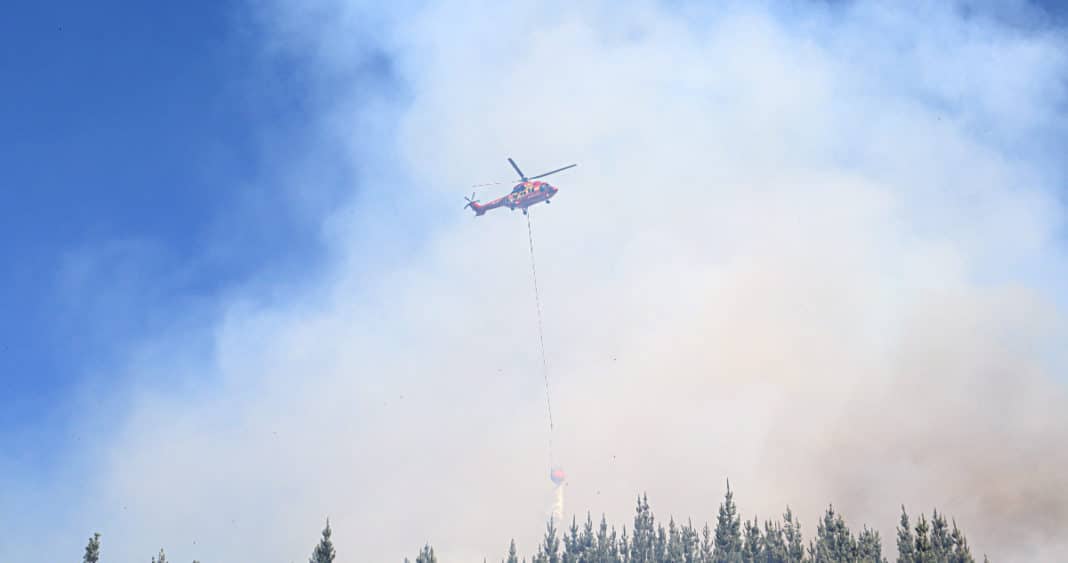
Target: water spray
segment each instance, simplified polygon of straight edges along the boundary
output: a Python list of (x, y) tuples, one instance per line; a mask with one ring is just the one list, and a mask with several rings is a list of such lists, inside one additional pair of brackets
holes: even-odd
[(550, 473), (550, 477), (555, 485), (554, 490), (554, 501), (552, 515), (555, 522), (559, 525), (563, 525), (564, 495), (564, 488), (566, 479), (566, 475), (560, 467), (554, 467)]

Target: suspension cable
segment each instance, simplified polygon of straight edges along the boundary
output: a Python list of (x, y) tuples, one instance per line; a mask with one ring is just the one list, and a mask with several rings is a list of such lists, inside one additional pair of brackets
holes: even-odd
[(539, 291), (537, 281), (532, 222), (530, 213), (527, 214), (528, 239), (530, 251), (533, 281), (537, 314), (538, 331), (543, 375), (546, 393), (546, 402), (550, 431), (549, 437), (550, 463), (552, 463), (553, 454), (552, 447), (552, 434), (554, 430), (554, 426), (552, 414), (547, 364), (544, 341), (542, 316)]

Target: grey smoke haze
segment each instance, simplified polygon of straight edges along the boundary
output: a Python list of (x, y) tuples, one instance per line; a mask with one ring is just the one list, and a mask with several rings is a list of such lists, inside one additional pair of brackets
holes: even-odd
[[(307, 289), (273, 297), (237, 291), (225, 320), (201, 328), (214, 341), (212, 358), (188, 357), (179, 338), (132, 352), (127, 372), (169, 372), (182, 390), (131, 391), (121, 404), (125, 414), (54, 548), (72, 558), (93, 529), (104, 532), (109, 561), (136, 560), (164, 547), (174, 560), (304, 560), (329, 515), (341, 561), (398, 561), (429, 540), (445, 562), (501, 557), (513, 536), (524, 553), (533, 553), (551, 502), (546, 422), (524, 220), (503, 210), (475, 220), (459, 209), (469, 184), (509, 178), (508, 155), (531, 173), (578, 161), (580, 167), (554, 178), (562, 193), (533, 213), (556, 424), (556, 457), (569, 472), (566, 511), (629, 524), (635, 495), (647, 491), (657, 517), (711, 522), (729, 476), (744, 517), (777, 517), (789, 503), (809, 537), (825, 504), (834, 503), (852, 526), (877, 526), (892, 557), (893, 531), (902, 503), (914, 513), (936, 507), (956, 518), (976, 551), (998, 560), (1051, 560), (1068, 558), (1068, 398), (1065, 394), (1064, 219), (1059, 193), (1064, 170), (1050, 144), (1065, 141), (1066, 52), (1063, 30), (1016, 26), (957, 6), (880, 3), (836, 7), (798, 3), (669, 7), (658, 3), (437, 3), (402, 14), (343, 2), (260, 4), (277, 49), (300, 54), (316, 71), (322, 144), (343, 142), (356, 169), (372, 160), (351, 206), (322, 221), (336, 259)], [(402, 100), (368, 102), (348, 73), (380, 50), (404, 86)], [(414, 252), (388, 257), (367, 253), (380, 242), (388, 252), (415, 236)]]

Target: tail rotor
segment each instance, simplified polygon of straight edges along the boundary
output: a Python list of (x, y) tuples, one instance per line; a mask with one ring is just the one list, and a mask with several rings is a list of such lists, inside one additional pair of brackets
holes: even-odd
[(474, 193), (473, 191), (470, 197), (465, 196), (464, 198), (468, 203), (464, 206), (464, 210), (465, 209), (472, 207), (473, 205), (478, 203), (478, 199), (474, 199), (475, 195), (475, 191)]

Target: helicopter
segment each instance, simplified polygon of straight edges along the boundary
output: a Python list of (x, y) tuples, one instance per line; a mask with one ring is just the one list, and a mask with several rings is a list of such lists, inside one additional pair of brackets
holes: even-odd
[[(518, 208), (526, 215), (529, 207), (540, 202), (550, 203), (550, 199), (558, 192), (558, 188), (537, 179), (577, 166), (577, 164), (573, 164), (548, 172), (531, 177), (525, 176), (512, 158), (507, 159), (520, 178), (520, 182), (514, 186), (509, 194), (483, 204), (474, 199), (475, 193), (464, 199), (468, 202), (463, 209), (472, 208), (475, 212), (476, 216), (480, 216), (492, 209), (500, 207), (508, 207), (513, 211)], [(482, 186), (499, 184), (503, 182), (482, 185)]]

